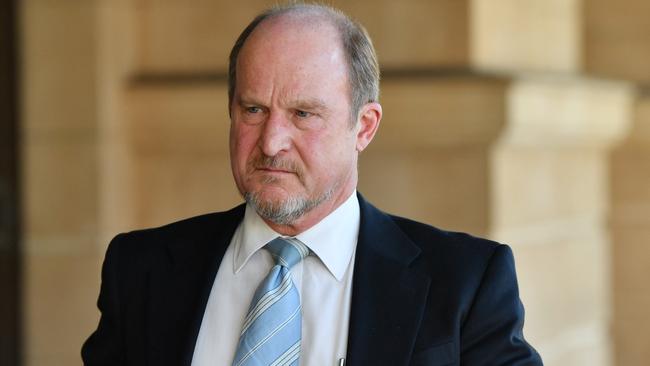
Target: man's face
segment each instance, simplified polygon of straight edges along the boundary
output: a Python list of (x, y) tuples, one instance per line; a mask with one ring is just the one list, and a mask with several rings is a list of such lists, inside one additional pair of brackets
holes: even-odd
[(348, 78), (344, 55), (334, 28), (327, 24), (298, 24), (290, 20), (274, 19), (262, 23), (250, 36), (239, 54), (235, 90), (231, 107), (230, 149), (232, 170), (238, 189), (266, 220), (281, 225), (289, 225), (305, 214), (330, 201), (343, 201), (356, 186), (357, 172), (357, 128), (351, 127)]

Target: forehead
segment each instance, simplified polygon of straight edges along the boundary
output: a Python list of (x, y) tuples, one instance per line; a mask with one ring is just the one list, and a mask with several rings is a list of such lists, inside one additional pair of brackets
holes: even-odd
[(237, 85), (242, 86), (251, 86), (248, 84), (273, 83), (282, 83), (290, 86), (297, 83), (312, 81), (326, 84), (332, 81), (342, 81), (347, 84), (347, 68), (339, 34), (336, 28), (328, 21), (311, 17), (298, 19), (294, 16), (281, 16), (268, 19), (259, 24), (246, 41), (240, 52), (237, 62)]

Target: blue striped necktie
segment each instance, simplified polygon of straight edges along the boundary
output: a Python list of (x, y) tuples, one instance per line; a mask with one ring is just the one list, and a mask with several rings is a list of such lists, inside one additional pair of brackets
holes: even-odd
[(303, 259), (309, 254), (309, 249), (301, 242), (294, 238), (282, 238), (278, 237), (270, 242), (265, 247), (275, 260), (276, 264), (262, 281), (255, 293), (243, 325), (236, 353), (232, 365), (237, 366), (295, 366), (299, 364), (301, 338), (301, 308), (299, 294), (291, 279), (290, 268)]

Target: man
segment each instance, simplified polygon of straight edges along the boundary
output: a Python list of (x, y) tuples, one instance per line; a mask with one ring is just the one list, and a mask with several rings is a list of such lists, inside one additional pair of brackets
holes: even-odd
[(519, 300), (512, 255), (508, 247), (459, 233), (445, 232), (423, 224), (382, 213), (356, 193), (358, 156), (374, 138), (383, 112), (377, 101), (379, 72), (373, 47), (363, 28), (335, 10), (322, 6), (301, 4), (272, 9), (257, 17), (242, 33), (231, 52), (229, 72), (230, 148), (233, 177), (247, 203), (230, 211), (200, 216), (159, 228), (119, 235), (112, 241), (106, 255), (98, 304), (102, 314), (98, 328), (83, 346), (82, 355), (86, 365), (360, 365), (541, 365), (541, 359), (522, 337), (523, 309)]

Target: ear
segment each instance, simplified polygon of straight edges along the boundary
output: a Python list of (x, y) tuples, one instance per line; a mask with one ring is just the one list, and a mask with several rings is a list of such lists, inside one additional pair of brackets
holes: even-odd
[(372, 102), (364, 105), (359, 114), (357, 126), (357, 137), (356, 150), (359, 152), (363, 151), (370, 143), (374, 137), (376, 133), (380, 123), (382, 115), (382, 108), (380, 104), (376, 102)]

